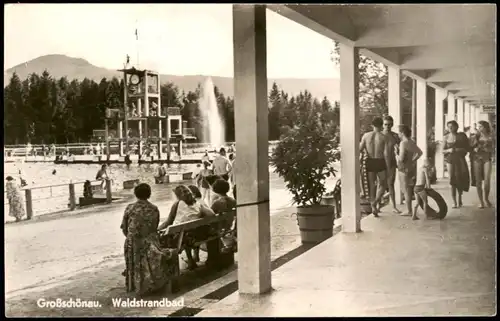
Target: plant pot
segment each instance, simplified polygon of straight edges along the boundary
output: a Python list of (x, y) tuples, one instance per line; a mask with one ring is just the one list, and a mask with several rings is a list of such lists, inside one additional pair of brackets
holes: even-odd
[(331, 205), (315, 205), (317, 206), (297, 207), (297, 219), (300, 231), (302, 243), (305, 244), (318, 244), (332, 236), (333, 236), (334, 217), (335, 211), (335, 207)]

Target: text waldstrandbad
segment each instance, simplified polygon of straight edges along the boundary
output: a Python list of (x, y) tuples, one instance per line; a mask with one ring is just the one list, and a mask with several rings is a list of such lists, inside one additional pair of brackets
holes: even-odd
[(145, 307), (149, 308), (162, 307), (184, 307), (184, 298), (182, 297), (176, 300), (170, 300), (166, 298), (163, 298), (159, 300), (147, 300), (131, 298), (122, 299), (120, 298), (112, 298), (112, 303), (114, 307), (129, 308), (136, 308)]

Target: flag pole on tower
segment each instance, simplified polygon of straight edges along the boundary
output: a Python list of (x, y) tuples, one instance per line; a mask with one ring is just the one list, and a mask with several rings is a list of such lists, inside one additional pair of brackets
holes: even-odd
[(136, 44), (137, 56), (137, 60), (136, 65), (137, 63), (137, 69), (139, 69), (139, 47), (138, 34), (137, 19), (136, 22), (136, 26), (135, 30)]

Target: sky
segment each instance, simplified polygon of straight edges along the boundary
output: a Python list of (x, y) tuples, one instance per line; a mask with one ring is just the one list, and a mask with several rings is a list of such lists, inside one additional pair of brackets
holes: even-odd
[[(139, 67), (156, 70), (163, 74), (192, 75), (233, 76), (232, 4), (7, 4), (5, 8), (4, 31), (4, 70), (43, 55), (52, 54), (63, 54), (71, 57), (82, 58), (97, 66), (112, 69), (122, 68), (127, 53), (135, 66), (139, 55)], [(333, 48), (333, 41), (274, 12), (267, 10), (267, 22), (268, 78), (339, 78), (339, 72), (330, 59), (330, 52)], [(135, 35), (136, 27), (138, 31), (138, 42)]]

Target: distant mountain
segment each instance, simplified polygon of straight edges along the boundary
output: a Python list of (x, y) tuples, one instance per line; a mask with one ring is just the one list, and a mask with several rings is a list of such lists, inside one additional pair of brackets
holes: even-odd
[[(66, 76), (69, 80), (76, 79), (82, 80), (88, 78), (98, 82), (103, 78), (121, 77), (121, 73), (115, 70), (108, 69), (95, 66), (83, 59), (70, 57), (63, 55), (54, 54), (39, 57), (30, 61), (23, 63), (9, 69), (4, 72), (4, 87), (8, 84), (9, 80), (15, 71), (23, 81), (29, 74), (34, 73), (40, 74), (46, 69), (53, 77), (60, 78)], [(326, 95), (330, 101), (339, 100), (340, 96), (339, 91), (339, 79), (309, 79), (281, 78), (279, 79), (268, 79), (268, 85), (269, 89), (275, 81), (281, 89), (290, 94), (294, 95), (306, 89), (312, 93), (313, 97), (321, 99)], [(172, 82), (182, 90), (186, 91), (193, 90), (197, 87), (198, 83), (203, 83), (206, 76), (198, 75), (194, 76), (160, 75), (162, 83)], [(224, 95), (229, 96), (233, 96), (233, 79), (228, 77), (222, 77), (212, 76), (212, 80)]]

